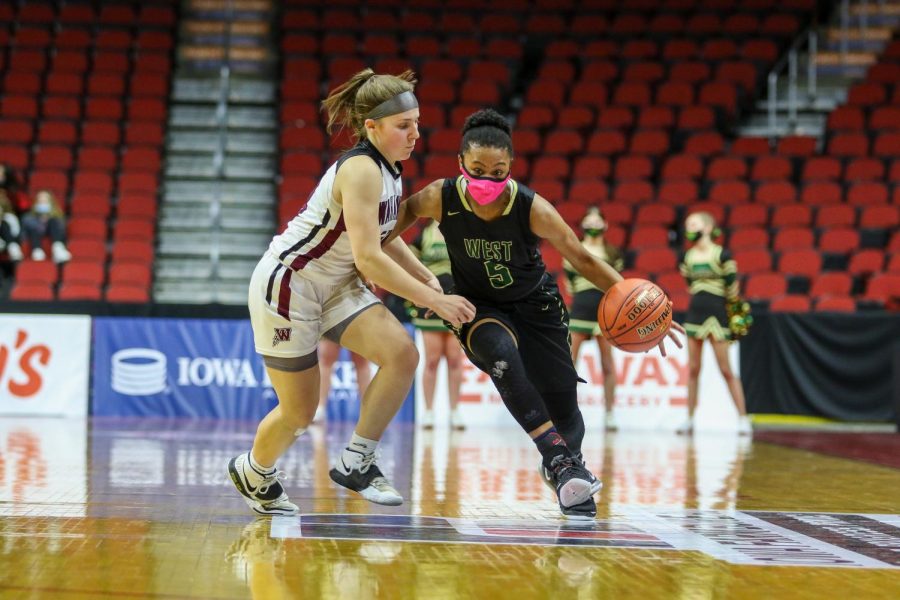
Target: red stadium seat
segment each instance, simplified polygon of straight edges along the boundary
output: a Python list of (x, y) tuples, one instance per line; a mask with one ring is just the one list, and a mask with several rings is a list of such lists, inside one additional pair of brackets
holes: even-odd
[(651, 248), (653, 249), (643, 250), (638, 253), (635, 260), (635, 270), (645, 273), (654, 274), (672, 271), (676, 269), (677, 259), (674, 252), (668, 248)]
[(757, 249), (764, 250), (769, 247), (769, 235), (767, 230), (759, 227), (748, 227), (733, 231), (729, 236), (728, 246), (732, 251), (751, 250)]
[(625, 151), (626, 142), (624, 134), (619, 131), (597, 131), (589, 137), (587, 151), (593, 154), (610, 155), (619, 154)]
[(85, 190), (83, 193), (79, 190), (79, 194), (73, 197), (71, 211), (73, 218), (76, 216), (83, 217), (97, 217), (105, 220), (110, 212), (110, 201), (106, 196), (98, 195)]
[(859, 206), (880, 205), (884, 205), (888, 204), (888, 189), (886, 185), (880, 182), (868, 181), (866, 182), (861, 182), (851, 185), (847, 194), (847, 202), (852, 205)]
[(865, 299), (884, 303), (890, 300), (900, 298), (900, 274), (886, 273), (874, 275), (869, 281), (864, 296)]
[(900, 227), (900, 207), (896, 206), (866, 206), (862, 211), (859, 223), (859, 228), (880, 229), (895, 229)]
[(741, 179), (746, 177), (748, 171), (747, 164), (744, 159), (732, 156), (720, 156), (714, 158), (709, 162), (706, 173), (706, 180), (711, 181)]
[(118, 123), (105, 121), (91, 121), (82, 123), (82, 144), (98, 145), (115, 146), (119, 144), (121, 137), (120, 128)]
[(844, 174), (844, 181), (848, 182), (880, 180), (884, 179), (885, 175), (885, 165), (881, 160), (873, 158), (857, 158), (851, 160), (847, 165)]
[(713, 131), (697, 133), (690, 136), (685, 143), (684, 152), (688, 154), (693, 154), (703, 156), (710, 156), (716, 154), (721, 154), (724, 147), (724, 140), (720, 134)]
[(859, 248), (860, 239), (858, 231), (854, 229), (844, 228), (838, 229), (830, 229), (823, 232), (819, 240), (819, 247), (821, 251), (831, 253), (846, 254)]
[(54, 298), (54, 292), (50, 285), (43, 283), (24, 283), (18, 280), (10, 293), (9, 299), (15, 301), (52, 301)]
[(783, 228), (776, 233), (773, 242), (773, 250), (781, 252), (791, 250), (801, 250), (813, 248), (813, 232), (807, 228)]
[[(644, 61), (649, 64), (650, 59), (656, 58), (659, 53), (659, 48), (656, 42), (650, 39), (642, 39), (631, 39), (625, 42), (620, 51), (620, 57), (628, 61)], [(662, 74), (661, 64), (659, 70), (654, 67), (643, 67), (637, 70), (642, 71)], [(628, 67), (638, 63), (630, 62)], [(656, 80), (655, 74), (650, 80)], [(646, 80), (638, 74), (638, 78)], [(625, 79), (630, 79), (626, 75)]]
[(635, 219), (635, 224), (639, 226), (644, 226), (653, 225), (667, 227), (673, 226), (676, 220), (676, 213), (674, 208), (668, 205), (652, 204), (648, 204), (639, 207)]
[(787, 294), (774, 299), (770, 303), (769, 310), (775, 312), (809, 312), (811, 309), (811, 302), (808, 296), (800, 294)]
[(584, 140), (579, 132), (572, 130), (554, 130), (547, 135), (544, 141), (544, 152), (551, 154), (560, 154), (569, 156), (581, 152), (584, 145)]
[(852, 106), (869, 107), (881, 105), (887, 103), (887, 94), (884, 86), (877, 83), (865, 82), (856, 84), (849, 88), (847, 100), (848, 104)]
[(725, 205), (747, 203), (750, 199), (750, 187), (745, 181), (739, 180), (730, 180), (726, 181), (720, 181), (713, 184), (710, 189), (708, 199), (712, 202)]
[(607, 178), (611, 173), (611, 164), (608, 158), (600, 156), (580, 156), (575, 159), (572, 175), (574, 179)]
[(843, 193), (841, 188), (837, 183), (826, 181), (808, 183), (802, 190), (800, 199), (802, 203), (806, 204), (824, 206), (842, 203)]
[(638, 250), (642, 252), (646, 249), (657, 248), (663, 248), (668, 249), (669, 241), (669, 232), (667, 228), (659, 226), (648, 225), (646, 226), (637, 226), (632, 230), (629, 244), (631, 248)]
[(856, 304), (852, 297), (848, 296), (827, 296), (819, 298), (816, 302), (815, 307), (816, 312), (842, 312), (844, 313), (856, 311)]
[(814, 298), (821, 298), (825, 296), (845, 296), (850, 295), (853, 283), (852, 279), (848, 274), (840, 272), (825, 272), (817, 275), (814, 279), (811, 286), (810, 295)]
[(662, 182), (659, 186), (657, 196), (657, 200), (662, 203), (675, 206), (685, 205), (694, 203), (698, 200), (699, 194), (698, 184), (691, 180), (668, 180)]
[(614, 174), (614, 178), (618, 181), (633, 179), (648, 179), (652, 177), (653, 171), (653, 164), (651, 160), (645, 156), (633, 155), (625, 155), (618, 158), (615, 163)]
[(72, 187), (74, 196), (83, 195), (96, 195), (108, 197), (112, 194), (113, 182), (111, 173), (86, 170), (82, 168), (76, 172)]
[(836, 108), (828, 115), (827, 124), (828, 130), (835, 131), (849, 130), (852, 131), (859, 131), (865, 129), (865, 116), (863, 110), (858, 106), (849, 105)]
[(38, 140), (39, 144), (62, 144), (68, 146), (74, 145), (77, 138), (76, 124), (70, 121), (42, 120), (39, 127)]
[(652, 201), (654, 194), (653, 186), (650, 182), (643, 180), (635, 180), (619, 183), (615, 188), (612, 197), (614, 201), (619, 201), (632, 204), (637, 204)]
[(658, 274), (655, 281), (657, 285), (663, 289), (670, 298), (674, 295), (686, 294), (688, 290), (687, 284), (683, 276), (677, 271)]
[(720, 109), (729, 115), (734, 115), (737, 110), (738, 93), (737, 89), (733, 83), (721, 81), (713, 81), (701, 85), (698, 94), (698, 102), (702, 105), (712, 106)]
[(693, 84), (681, 81), (665, 81), (658, 86), (656, 92), (656, 104), (661, 105), (675, 107), (688, 107), (693, 105), (695, 96)]
[(771, 151), (768, 139), (760, 137), (739, 137), (731, 144), (731, 153), (737, 155), (747, 157), (753, 156), (758, 157), (769, 155)]
[(748, 276), (744, 290), (744, 292), (747, 298), (757, 300), (771, 300), (785, 294), (787, 290), (787, 282), (784, 275), (775, 273), (755, 273)]
[[(883, 106), (874, 109), (869, 118), (869, 129), (874, 131), (889, 130), (900, 130), (900, 107), (894, 106)], [(900, 62), (896, 66), (900, 72)], [(900, 81), (899, 75), (897, 81)]]
[(670, 148), (670, 139), (668, 134), (663, 130), (642, 130), (634, 133), (631, 138), (629, 149), (631, 153), (652, 156), (660, 156), (668, 152)]
[(729, 212), (728, 226), (732, 228), (755, 227), (765, 227), (768, 222), (768, 215), (769, 211), (768, 207), (758, 204), (751, 204), (743, 203), (732, 206)]
[(111, 287), (116, 286), (132, 286), (141, 287), (145, 289), (149, 288), (152, 280), (152, 274), (149, 266), (143, 263), (137, 262), (120, 262), (111, 264), (109, 272), (109, 284)]
[(679, 38), (675, 39), (670, 39), (665, 42), (662, 49), (662, 59), (669, 61), (686, 61), (697, 57), (701, 52), (696, 41), (692, 39), (684, 39)]
[(816, 152), (817, 138), (810, 136), (787, 136), (779, 139), (777, 147), (777, 153), (784, 156), (799, 157), (811, 156)]
[(771, 223), (772, 227), (809, 227), (812, 221), (812, 212), (809, 206), (801, 204), (792, 204), (794, 205), (781, 206), (775, 207), (772, 217)]
[(149, 301), (149, 295), (146, 286), (124, 285), (111, 285), (106, 289), (105, 297), (108, 302), (131, 303), (145, 303)]
[(570, 93), (569, 102), (572, 105), (584, 105), (594, 107), (601, 107), (606, 105), (608, 98), (608, 89), (603, 83), (592, 81), (582, 81), (575, 84), (572, 88)]
[(900, 158), (900, 132), (893, 131), (879, 134), (876, 139), (872, 150), (874, 155), (889, 158)]
[(702, 177), (703, 171), (703, 161), (695, 155), (677, 154), (668, 157), (663, 164), (661, 171), (661, 176), (663, 180), (692, 179), (698, 180)]
[(101, 291), (99, 285), (83, 283), (75, 283), (63, 282), (58, 293), (58, 300), (63, 301), (97, 301), (101, 299)]
[(753, 181), (788, 180), (792, 178), (793, 167), (789, 159), (779, 156), (760, 156), (755, 159), (750, 176)]
[(82, 146), (79, 151), (78, 156), (79, 169), (83, 170), (106, 171), (111, 171), (115, 169), (117, 164), (117, 157), (115, 152), (109, 147), (93, 146)]
[(92, 238), (105, 240), (107, 236), (107, 231), (106, 220), (102, 218), (92, 217), (85, 217), (81, 218), (73, 218), (68, 221), (66, 231), (67, 235), (70, 239), (81, 238)]
[(856, 208), (845, 204), (836, 204), (834, 205), (826, 205), (819, 208), (816, 215), (815, 227), (820, 228), (853, 227), (856, 222)]
[(797, 191), (795, 186), (791, 183), (787, 181), (770, 181), (760, 184), (756, 189), (754, 195), (754, 201), (760, 203), (770, 205), (789, 204), (797, 201)]
[(57, 265), (49, 261), (35, 261), (28, 258), (19, 263), (16, 273), (16, 281), (23, 284), (34, 284), (53, 285), (58, 279), (58, 269)]
[(884, 254), (883, 250), (870, 249), (866, 250), (861, 250), (853, 253), (850, 258), (850, 263), (847, 268), (847, 272), (853, 275), (869, 275), (873, 273), (878, 273), (884, 265)]
[(634, 123), (634, 113), (631, 108), (623, 106), (608, 106), (600, 109), (598, 114), (597, 125), (599, 129), (627, 129), (632, 127)]
[(822, 266), (822, 258), (818, 251), (808, 249), (806, 250), (790, 250), (782, 252), (778, 260), (778, 271), (785, 274), (792, 275), (800, 275), (811, 279), (821, 272)]
[(650, 106), (641, 108), (638, 114), (637, 127), (643, 129), (671, 129), (675, 124), (675, 115), (673, 109), (667, 106)]
[(869, 144), (868, 137), (862, 133), (842, 133), (834, 136), (830, 139), (827, 145), (827, 150), (828, 154), (838, 157), (847, 158), (857, 156), (864, 156), (868, 154)]
[(758, 249), (754, 250), (735, 251), (733, 256), (738, 266), (739, 272), (747, 275), (759, 273), (767, 273), (771, 271), (772, 263), (772, 257), (768, 250)]
[(732, 39), (724, 38), (714, 38), (705, 41), (700, 51), (702, 58), (707, 61), (716, 62), (732, 59), (738, 55), (738, 49), (737, 45)]

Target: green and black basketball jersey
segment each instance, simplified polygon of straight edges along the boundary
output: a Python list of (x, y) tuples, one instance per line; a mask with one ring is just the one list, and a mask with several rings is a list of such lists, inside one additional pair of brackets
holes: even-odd
[(455, 286), (455, 292), (468, 298), (500, 303), (513, 302), (526, 296), (539, 286), (545, 273), (545, 268), (539, 248), (540, 238), (530, 230), (530, 214), (535, 192), (511, 179), (509, 183), (511, 200), (501, 216), (489, 222), (481, 219), (473, 212), (465, 195), (465, 179), (460, 177), (445, 179), (442, 191), (442, 212), (440, 229), (446, 240)]

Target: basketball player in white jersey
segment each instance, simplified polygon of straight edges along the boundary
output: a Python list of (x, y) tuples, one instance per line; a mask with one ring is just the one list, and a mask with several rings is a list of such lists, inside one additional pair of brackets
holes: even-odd
[(253, 511), (262, 515), (290, 515), (299, 512), (281, 486), (275, 464), (312, 421), (319, 398), (320, 374), (317, 364), (317, 343), (324, 336), (375, 363), (380, 368), (365, 392), (354, 434), (330, 473), (331, 479), (377, 504), (400, 505), (403, 500), (374, 462), (377, 443), (411, 388), (419, 355), (406, 330), (363, 283), (360, 276), (393, 293), (431, 310), (452, 323), (466, 323), (474, 317), (474, 306), (462, 297), (444, 294), (437, 280), (399, 238), (382, 245), (395, 227), (401, 195), (400, 161), (408, 159), (418, 138), (418, 104), (413, 92), (415, 78), (410, 70), (398, 76), (377, 75), (367, 68), (333, 91), (322, 104), (328, 115), (328, 133), (336, 125), (351, 127), (359, 142), (326, 171), (305, 207), (273, 241), (252, 275), (249, 292), (249, 307), (256, 349), (262, 356), (280, 403), (260, 422), (252, 449), (229, 461), (228, 474)]

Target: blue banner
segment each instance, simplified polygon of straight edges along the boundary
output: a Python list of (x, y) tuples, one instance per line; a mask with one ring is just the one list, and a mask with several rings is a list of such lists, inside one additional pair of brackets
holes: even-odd
[[(255, 352), (250, 324), (245, 320), (172, 319), (153, 318), (94, 318), (92, 414), (98, 416), (186, 417), (259, 420), (276, 405), (277, 400), (260, 356)], [(343, 351), (333, 373), (328, 412), (329, 418), (336, 420), (356, 420), (360, 411), (353, 365)], [(401, 421), (414, 421), (414, 396), (411, 392), (396, 418)]]

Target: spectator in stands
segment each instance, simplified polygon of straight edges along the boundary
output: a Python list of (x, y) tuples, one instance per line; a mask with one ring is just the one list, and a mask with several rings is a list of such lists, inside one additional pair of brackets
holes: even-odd
[(0, 163), (0, 190), (5, 192), (13, 208), (14, 212), (21, 213), (28, 209), (29, 205), (29, 201), (27, 195), (20, 191), (19, 181), (13, 169), (7, 165)]
[(41, 190), (36, 193), (35, 199), (30, 211), (23, 216), (22, 223), (25, 238), (30, 242), (32, 250), (31, 254), (32, 260), (41, 261), (46, 259), (46, 254), (42, 246), (43, 239), (50, 238), (52, 259), (56, 263), (63, 263), (71, 260), (71, 254), (66, 247), (65, 243), (66, 231), (65, 218), (52, 193), (47, 190)]
[[(437, 370), (442, 358), (447, 362), (448, 397), (451, 414), (450, 422), (453, 429), (464, 429), (458, 406), (462, 376), (462, 350), (454, 335), (439, 318), (424, 309), (419, 309), (410, 304), (413, 325), (422, 332), (425, 355), (422, 382), (425, 409), (421, 422), (426, 429), (434, 428), (434, 400), (436, 384)], [(439, 222), (431, 220), (411, 245), (412, 250), (422, 262), (437, 278), (445, 292), (449, 292), (454, 286), (450, 268), (450, 260), (445, 240), (439, 229)]]
[(24, 257), (19, 241), (21, 230), (19, 221), (12, 204), (6, 191), (0, 188), (0, 252), (6, 251), (8, 256), (11, 261), (16, 262), (21, 261)]
[(686, 239), (694, 244), (685, 254), (680, 265), (680, 271), (688, 283), (691, 299), (684, 325), (688, 338), (689, 362), (688, 395), (688, 416), (686, 421), (676, 429), (680, 433), (691, 433), (693, 429), (693, 419), (698, 400), (698, 385), (703, 345), (706, 339), (710, 340), (719, 366), (740, 417), (739, 431), (743, 436), (752, 433), (751, 425), (746, 413), (744, 394), (741, 380), (732, 370), (728, 356), (729, 343), (732, 339), (727, 312), (727, 303), (738, 300), (737, 266), (729, 251), (713, 241), (720, 235), (713, 216), (707, 212), (696, 212), (688, 216), (685, 222)]
[[(571, 298), (569, 329), (571, 333), (571, 347), (573, 359), (576, 364), (581, 344), (592, 337), (596, 338), (600, 353), (600, 361), (604, 379), (605, 419), (605, 427), (609, 430), (616, 430), (613, 410), (615, 402), (616, 374), (613, 362), (611, 345), (602, 336), (597, 320), (598, 309), (603, 293), (587, 279), (576, 271), (569, 261), (564, 258), (563, 265)], [(619, 249), (605, 242), (604, 235), (607, 228), (607, 224), (598, 206), (589, 206), (582, 220), (581, 227), (583, 234), (582, 245), (593, 255), (609, 264), (619, 272), (624, 268), (623, 256)]]
[[(313, 418), (313, 422), (321, 422), (327, 420), (326, 406), (331, 387), (332, 373), (340, 354), (341, 346), (334, 341), (323, 338), (319, 341), (318, 354), (320, 373), (320, 394), (318, 407)], [(356, 353), (350, 351), (350, 356), (355, 368), (357, 381), (358, 397), (360, 402), (372, 378), (370, 364), (368, 360)]]

